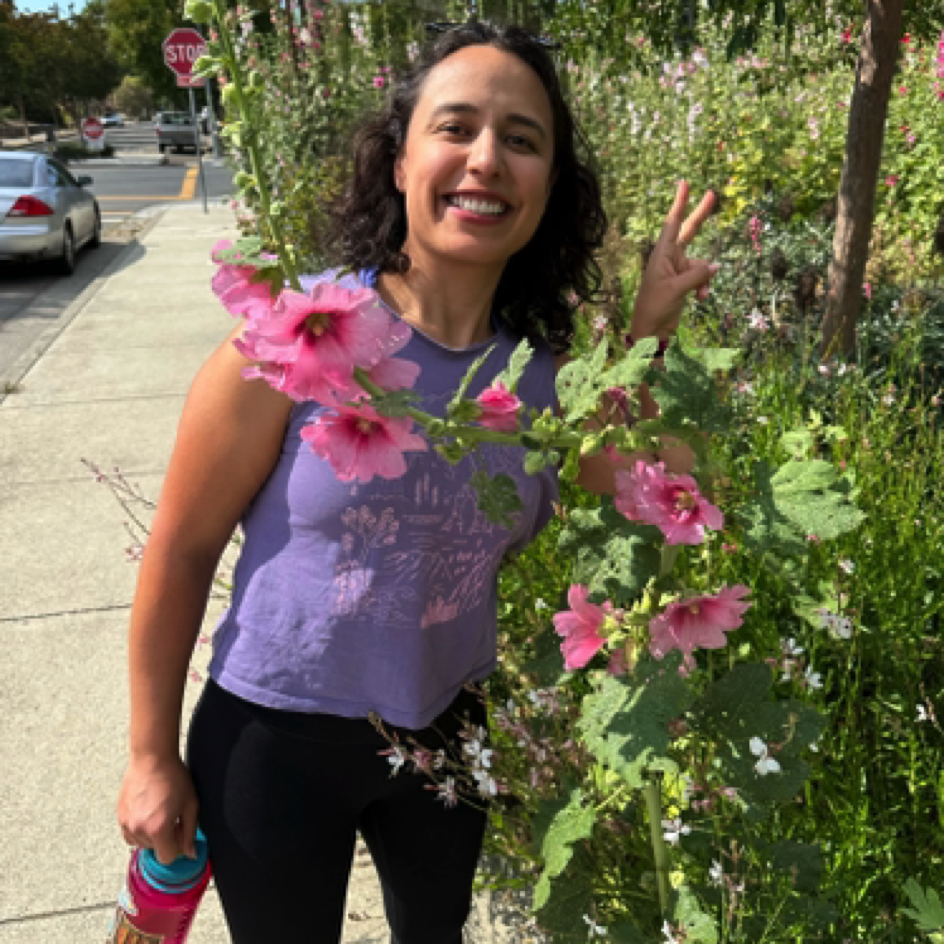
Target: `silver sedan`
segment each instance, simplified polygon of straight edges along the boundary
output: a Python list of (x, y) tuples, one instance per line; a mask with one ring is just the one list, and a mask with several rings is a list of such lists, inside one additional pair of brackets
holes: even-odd
[(73, 177), (63, 164), (53, 158), (41, 153), (20, 151), (0, 151), (0, 261), (54, 259), (59, 273), (69, 275), (74, 271), (77, 250), (87, 244), (92, 247), (100, 246), (102, 229), (100, 209), (94, 196), (84, 188), (94, 182), (87, 176)]

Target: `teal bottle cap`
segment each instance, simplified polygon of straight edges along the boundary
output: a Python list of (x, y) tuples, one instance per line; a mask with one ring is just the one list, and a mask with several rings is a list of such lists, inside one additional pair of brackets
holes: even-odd
[(199, 884), (208, 860), (208, 849), (205, 835), (197, 828), (194, 843), (196, 858), (191, 859), (184, 855), (179, 856), (169, 865), (162, 864), (151, 849), (143, 849), (139, 858), (139, 867), (141, 875), (150, 886), (161, 891), (173, 894), (187, 891)]

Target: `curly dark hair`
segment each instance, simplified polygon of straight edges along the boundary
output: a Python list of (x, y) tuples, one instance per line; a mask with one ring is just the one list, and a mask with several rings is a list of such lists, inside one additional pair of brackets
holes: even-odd
[(398, 78), (382, 110), (361, 124), (354, 136), (353, 174), (343, 194), (329, 209), (330, 221), (325, 240), (331, 254), (344, 266), (357, 269), (370, 268), (402, 274), (409, 269), (410, 259), (402, 250), (407, 234), (406, 202), (394, 183), (394, 163), (406, 140), (408, 127), (425, 80), (433, 68), (450, 54), (470, 45), (489, 45), (519, 57), (537, 73), (550, 99), (554, 130), (554, 169), (559, 172), (540, 224), (528, 244), (510, 258), (499, 281), (494, 301), (495, 309), (509, 329), (519, 337), (544, 338), (556, 353), (568, 350), (574, 335), (573, 311), (581, 301), (596, 301), (604, 277), (593, 253), (601, 246), (608, 224), (589, 147), (563, 95), (552, 58), (528, 31), (513, 25), (501, 26), (479, 21), (456, 26), (425, 45), (413, 67)]

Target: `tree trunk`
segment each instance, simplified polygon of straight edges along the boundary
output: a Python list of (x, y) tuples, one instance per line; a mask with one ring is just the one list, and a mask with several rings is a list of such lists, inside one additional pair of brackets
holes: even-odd
[(17, 101), (21, 122), (24, 129), (24, 133), (28, 144), (30, 137), (30, 131), (25, 106), (24, 96), (21, 91), (18, 90), (17, 97)]
[(889, 100), (902, 32), (903, 0), (867, 0), (867, 12), (854, 90), (850, 105), (846, 154), (841, 178), (826, 311), (822, 327), (821, 358), (826, 359), (837, 351), (850, 356), (855, 350), (856, 323), (862, 302), (862, 286), (870, 243), (875, 200)]

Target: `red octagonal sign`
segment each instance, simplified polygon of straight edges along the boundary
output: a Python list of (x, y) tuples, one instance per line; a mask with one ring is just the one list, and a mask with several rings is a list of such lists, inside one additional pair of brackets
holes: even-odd
[(164, 41), (162, 45), (165, 64), (178, 75), (185, 76), (190, 76), (193, 64), (198, 58), (206, 53), (206, 44), (204, 38), (193, 28), (179, 28), (172, 31)]

